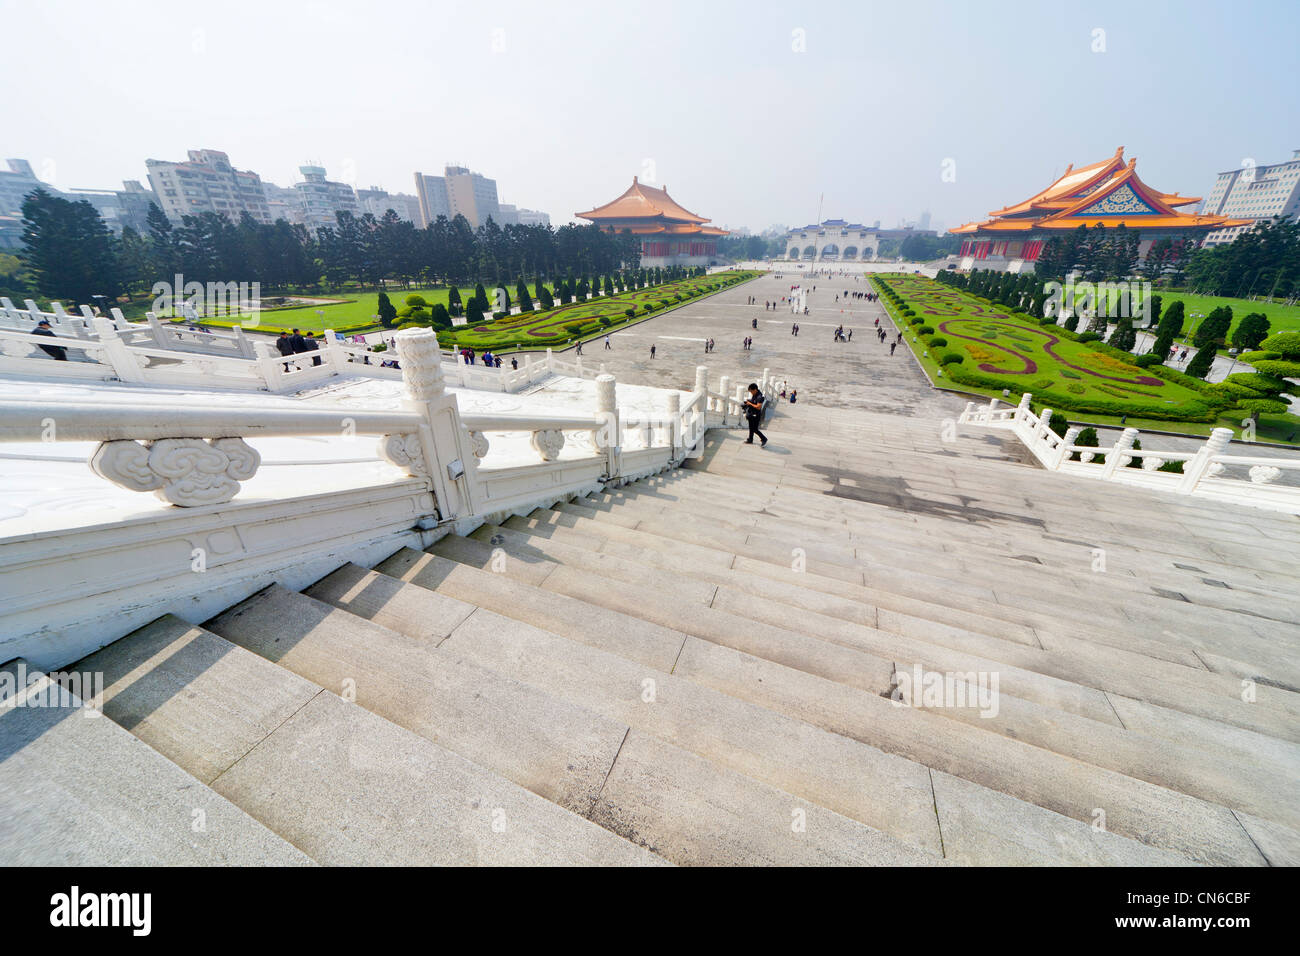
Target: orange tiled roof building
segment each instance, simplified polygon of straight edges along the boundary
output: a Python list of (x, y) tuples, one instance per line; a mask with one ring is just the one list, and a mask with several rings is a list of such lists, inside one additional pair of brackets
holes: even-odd
[(1125, 162), (1121, 146), (1110, 159), (1075, 169), (1071, 164), (1063, 175), (1045, 189), (1021, 203), (991, 212), (989, 220), (969, 223), (950, 230), (952, 234), (967, 237), (960, 250), (961, 268), (1003, 268), (1015, 272), (1031, 269), (1048, 239), (1069, 233), (1081, 226), (1114, 228), (1121, 225), (1141, 233), (1139, 256), (1144, 258), (1151, 245), (1161, 238), (1203, 240), (1210, 231), (1244, 223), (1220, 216), (1181, 212), (1181, 208), (1201, 202), (1199, 197), (1184, 197), (1155, 190), (1143, 183), (1136, 173), (1136, 158)]
[(671, 198), (665, 188), (656, 188), (644, 185), (634, 176), (632, 184), (622, 195), (610, 202), (589, 211), (576, 213), (578, 217), (588, 220), (611, 232), (620, 233), (625, 229), (641, 239), (641, 263), (642, 267), (708, 265), (717, 256), (717, 238), (729, 234), (724, 230), (707, 225), (710, 221), (687, 210)]

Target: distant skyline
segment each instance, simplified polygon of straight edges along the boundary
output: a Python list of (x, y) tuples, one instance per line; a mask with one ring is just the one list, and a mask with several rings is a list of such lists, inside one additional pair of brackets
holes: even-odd
[(414, 194), (414, 174), (457, 162), (497, 181), (501, 202), (544, 210), (558, 226), (622, 193), (635, 174), (719, 226), (760, 231), (775, 223), (795, 227), (813, 222), (823, 193), (822, 215), (888, 226), (929, 213), (949, 228), (1030, 196), (1066, 169), (1104, 159), (1120, 145), (1155, 189), (1204, 197), (1220, 171), (1289, 158), (1300, 145), (1299, 4), (1289, 0), (1249, 2), (824, 2), (812, 8), (787, 3), (401, 2), (292, 4), (0, 0), (0, 28), (28, 80), (5, 97), (0, 157), (24, 158), (55, 187), (120, 188), (121, 180), (146, 180), (145, 159), (182, 160), (189, 149), (222, 149), (235, 165), (284, 187), (309, 159), (353, 187)]

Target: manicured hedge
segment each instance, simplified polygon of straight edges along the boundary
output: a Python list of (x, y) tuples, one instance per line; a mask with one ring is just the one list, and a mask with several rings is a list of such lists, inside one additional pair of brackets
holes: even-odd
[(1083, 398), (1067, 393), (1018, 385), (1008, 377), (978, 371), (956, 363), (947, 370), (948, 376), (957, 383), (1001, 390), (1005, 388), (1015, 393), (1032, 392), (1035, 402), (1057, 409), (1065, 409), (1079, 412), (1117, 416), (1125, 415), (1159, 420), (1214, 421), (1224, 400), (1221, 396), (1207, 395), (1207, 402), (1189, 402), (1179, 406), (1131, 401), (1115, 401), (1093, 398)]

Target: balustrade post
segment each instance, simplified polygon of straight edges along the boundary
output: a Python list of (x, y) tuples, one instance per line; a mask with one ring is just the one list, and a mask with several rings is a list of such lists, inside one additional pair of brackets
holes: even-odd
[[(240, 325), (235, 325), (230, 329), (235, 340), (238, 355), (245, 358), (250, 358), (254, 357), (254, 352), (251, 341)], [(325, 335), (332, 336), (331, 332), (327, 330)]]
[(670, 422), (669, 435), (671, 448), (670, 457), (674, 460), (680, 457), (681, 451), (684, 446), (680, 406), (680, 393), (674, 390), (667, 395), (668, 413)]
[(1210, 436), (1197, 452), (1193, 458), (1185, 462), (1183, 477), (1176, 490), (1181, 494), (1192, 494), (1202, 478), (1206, 477), (1215, 457), (1225, 453), (1233, 437), (1232, 429), (1225, 428), (1214, 428)]
[(967, 402), (965, 409), (958, 418), (958, 423), (967, 423), (971, 421), (975, 407), (975, 403), (971, 402)]
[(322, 334), (326, 355), (324, 364), (339, 374), (345, 373), (350, 365), (348, 355), (331, 329), (326, 328)]
[(283, 383), (285, 360), (271, 343), (260, 338), (252, 343), (261, 377), (265, 388), (272, 393), (281, 391)]
[(727, 418), (730, 412), (730, 397), (729, 393), (730, 383), (730, 376), (724, 375), (720, 378), (719, 393), (723, 396), (719, 401), (719, 409), (722, 414), (724, 428), (727, 423)]
[(1052, 413), (1051, 409), (1045, 408), (1039, 416), (1034, 428), (1034, 437), (1037, 439), (1046, 440), (1047, 436), (1050, 432), (1050, 421)]
[(462, 425), (456, 397), (446, 391), (441, 366), (441, 354), (435, 333), (430, 329), (415, 328), (397, 331), (395, 339), (405, 389), (404, 406), (425, 419), (413, 444), (406, 436), (385, 436), (380, 445), (381, 454), (389, 460), (404, 465), (410, 474), (428, 480), (442, 520), (466, 517), (474, 513), (474, 480), (476, 461), (469, 436)]
[(597, 416), (601, 419), (601, 425), (596, 434), (598, 447), (604, 453), (606, 460), (606, 478), (613, 480), (621, 475), (621, 449), (622, 429), (616, 402), (616, 378), (608, 373), (601, 373), (596, 379)]
[(1070, 426), (1067, 430), (1062, 440), (1060, 448), (1053, 465), (1053, 470), (1059, 470), (1067, 459), (1070, 453), (1070, 447), (1076, 441), (1078, 436), (1082, 430), (1080, 426)]
[(551, 347), (547, 347), (545, 351), (545, 364), (549, 372), (555, 372), (553, 351)]
[(88, 324), (92, 324), (98, 337), (99, 344), (103, 347), (101, 361), (108, 363), (118, 380), (125, 383), (143, 383), (145, 377), (137, 355), (131, 352), (120, 338), (111, 321), (102, 317), (94, 316), (89, 307), (83, 306), (83, 312)]
[(1107, 455), (1102, 474), (1103, 480), (1112, 478), (1117, 468), (1124, 467), (1122, 460), (1128, 451), (1132, 449), (1134, 441), (1138, 438), (1139, 432), (1136, 428), (1125, 428)]
[(1032, 397), (1032, 393), (1023, 393), (1013, 417), (1013, 421), (1020, 421), (1031, 415), (1030, 405)]

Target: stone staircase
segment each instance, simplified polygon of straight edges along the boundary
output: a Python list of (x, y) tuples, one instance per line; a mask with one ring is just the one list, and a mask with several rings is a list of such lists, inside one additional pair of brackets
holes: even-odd
[[(428, 864), (872, 864), (1293, 865), (1300, 862), (1300, 629), (1295, 626), (1300, 527), (1295, 518), (1046, 473), (1026, 462), (1015, 440), (965, 434), (945, 443), (937, 421), (782, 405), (763, 449), (715, 429), (701, 456), (676, 471), (393, 554), (372, 569), (346, 564), (301, 593), (272, 585), (200, 626), (164, 617), (68, 668), (105, 673), (104, 720), (72, 710), (0, 709), (0, 857), (4, 862)], [(996, 712), (974, 701), (900, 700), (899, 683), (916, 672), (997, 676)], [(53, 782), (55, 798), (20, 785), (34, 777)]]

